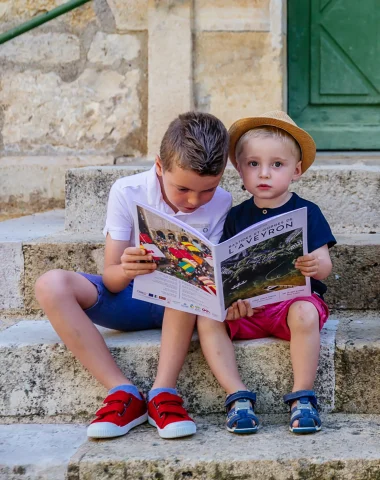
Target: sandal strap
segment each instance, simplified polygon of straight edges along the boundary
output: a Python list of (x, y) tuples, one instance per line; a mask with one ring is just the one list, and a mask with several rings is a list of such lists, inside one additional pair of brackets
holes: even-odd
[(287, 394), (283, 396), (283, 401), (290, 406), (292, 402), (293, 402), (302, 398), (307, 398), (310, 403), (312, 404), (315, 409), (317, 409), (317, 399), (314, 391), (312, 390), (301, 390)]
[(256, 393), (248, 391), (237, 391), (227, 396), (227, 397), (225, 401), (225, 406), (228, 412), (229, 408), (231, 404), (238, 400), (244, 400), (246, 399), (251, 401), (253, 408), (256, 402)]
[(250, 403), (248, 408), (239, 408), (239, 400), (235, 405), (235, 406), (231, 408), (227, 414), (226, 424), (228, 428), (233, 428), (234, 425), (240, 422), (245, 420), (249, 420), (253, 421), (255, 425), (254, 428), (258, 428), (259, 424), (259, 420), (255, 413)]
[(297, 406), (292, 409), (291, 411), (290, 426), (292, 427), (294, 422), (297, 420), (299, 421), (299, 428), (306, 427), (310, 426), (308, 421), (309, 419), (313, 420), (315, 427), (320, 427), (322, 423), (318, 412), (311, 403), (301, 399), (297, 402)]

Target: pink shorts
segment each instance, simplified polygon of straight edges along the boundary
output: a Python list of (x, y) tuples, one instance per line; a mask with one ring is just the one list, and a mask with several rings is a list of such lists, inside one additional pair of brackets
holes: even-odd
[(290, 341), (290, 331), (287, 322), (288, 311), (291, 305), (296, 302), (303, 301), (312, 303), (316, 308), (319, 314), (319, 326), (321, 330), (329, 315), (329, 311), (325, 302), (317, 294), (312, 294), (312, 296), (302, 297), (265, 306), (263, 310), (257, 313), (252, 317), (241, 318), (233, 321), (226, 321), (228, 333), (231, 339), (258, 339), (272, 336)]

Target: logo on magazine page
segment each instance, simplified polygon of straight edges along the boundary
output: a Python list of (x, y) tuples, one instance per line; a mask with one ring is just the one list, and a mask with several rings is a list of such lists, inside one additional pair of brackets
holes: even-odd
[(142, 295), (147, 296), (147, 293), (140, 290), (137, 290), (137, 294), (138, 293)]
[(182, 303), (181, 306), (187, 308), (189, 308), (189, 305), (186, 303)]
[(209, 313), (210, 315), (211, 312), (205, 308), (202, 308), (202, 311), (206, 313)]

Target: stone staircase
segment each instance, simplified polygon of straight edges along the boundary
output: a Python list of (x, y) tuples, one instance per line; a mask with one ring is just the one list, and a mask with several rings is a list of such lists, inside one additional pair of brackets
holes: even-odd
[[(319, 204), (329, 221), (339, 243), (331, 252), (335, 269), (327, 282), (329, 287), (327, 301), (332, 310), (331, 316), (322, 332), (322, 345), (316, 387), (323, 414), (324, 428), (319, 434), (305, 438), (288, 434), (286, 409), (281, 400), (283, 394), (291, 390), (292, 378), (288, 343), (277, 339), (236, 342), (237, 359), (244, 379), (250, 389), (258, 391), (257, 409), (265, 427), (254, 437), (236, 437), (223, 429), (223, 392), (211, 374), (203, 358), (195, 334), (178, 386), (190, 410), (198, 420), (198, 434), (192, 438), (164, 442), (148, 425), (140, 426), (125, 437), (109, 441), (86, 441), (85, 425), (107, 393), (81, 366), (65, 348), (38, 308), (33, 291), (35, 279), (44, 272), (55, 267), (101, 274), (104, 240), (101, 234), (109, 188), (117, 178), (150, 168), (145, 163), (116, 167), (88, 167), (69, 171), (66, 178), (66, 209), (0, 222), (0, 479), (155, 479), (269, 479), (380, 479), (380, 305), (380, 215), (378, 204), (380, 177), (380, 163), (366, 163), (320, 158), (293, 190)], [(151, 387), (158, 360), (160, 331), (121, 333), (103, 329), (104, 336), (118, 364), (145, 392)], [(227, 169), (221, 185), (232, 192), (236, 203), (246, 198), (234, 169)]]

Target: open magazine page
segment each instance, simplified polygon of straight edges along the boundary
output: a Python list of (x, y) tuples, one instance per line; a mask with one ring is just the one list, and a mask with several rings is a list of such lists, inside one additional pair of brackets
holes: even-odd
[(133, 288), (133, 297), (141, 300), (184, 311), (214, 318), (221, 316), (221, 304), (216, 291), (213, 255), (213, 245), (199, 232), (186, 224), (172, 217), (145, 205), (136, 203), (136, 208), (134, 214), (136, 238), (136, 244), (151, 254), (158, 267), (153, 273), (136, 277)]
[(290, 299), (301, 296), (311, 296), (310, 279), (302, 275), (294, 266), (296, 259), (307, 253), (307, 208), (302, 208), (269, 219), (256, 224), (240, 233), (234, 237), (216, 246), (214, 256), (216, 268), (218, 270), (217, 285), (221, 284), (224, 298), (224, 308), (226, 309), (234, 302), (239, 299), (249, 299), (251, 306), (256, 307)]

